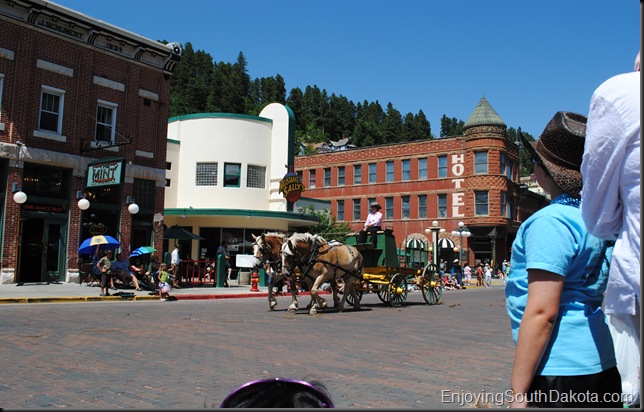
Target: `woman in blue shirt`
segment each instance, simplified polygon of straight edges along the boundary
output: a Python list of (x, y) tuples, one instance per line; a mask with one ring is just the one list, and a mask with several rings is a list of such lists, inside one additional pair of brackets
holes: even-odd
[(512, 397), (509, 407), (620, 407), (621, 384), (610, 333), (601, 307), (608, 277), (607, 244), (587, 231), (579, 210), (582, 181), (580, 170), (585, 139), (586, 117), (574, 113), (558, 112), (549, 123), (534, 147), (520, 134), (525, 147), (530, 151), (538, 183), (552, 198), (550, 205), (538, 211), (522, 224), (513, 243), (509, 276), (506, 282), (506, 303), (516, 347), (511, 381)]

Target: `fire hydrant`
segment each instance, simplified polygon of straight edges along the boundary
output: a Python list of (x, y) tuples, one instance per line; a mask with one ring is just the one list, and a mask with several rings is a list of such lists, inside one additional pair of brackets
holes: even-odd
[(251, 275), (251, 279), (250, 280), (251, 284), (251, 288), (250, 291), (253, 292), (259, 292), (258, 284), (260, 279), (259, 274), (257, 270), (254, 270)]

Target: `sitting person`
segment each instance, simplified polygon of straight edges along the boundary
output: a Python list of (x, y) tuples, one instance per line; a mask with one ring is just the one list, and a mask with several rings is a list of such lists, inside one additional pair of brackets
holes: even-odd
[(382, 219), (381, 207), (378, 202), (374, 202), (370, 204), (370, 211), (365, 223), (364, 229), (360, 231), (357, 242), (360, 243), (366, 243), (367, 232), (371, 237), (371, 242), (375, 249), (377, 245), (377, 231), (381, 231)]
[(457, 282), (453, 279), (447, 274), (446, 273), (443, 277), (444, 289), (447, 290), (453, 290), (458, 289), (460, 288)]
[(145, 285), (147, 289), (151, 289), (153, 287), (149, 285), (151, 282), (146, 274), (147, 272), (140, 258), (136, 257), (133, 261), (130, 266), (130, 270), (129, 274), (135, 278), (139, 281), (141, 285)]
[(124, 286), (127, 285), (130, 280), (132, 281), (137, 291), (141, 291), (142, 290), (139, 285), (137, 277), (130, 274), (130, 266), (128, 261), (126, 260), (121, 252), (116, 254), (116, 260), (112, 262), (111, 269), (112, 275), (121, 280)]

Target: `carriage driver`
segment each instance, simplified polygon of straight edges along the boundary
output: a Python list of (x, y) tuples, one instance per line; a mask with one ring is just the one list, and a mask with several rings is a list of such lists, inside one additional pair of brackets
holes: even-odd
[(381, 206), (376, 202), (372, 202), (370, 205), (370, 211), (365, 223), (364, 229), (359, 232), (358, 243), (366, 243), (366, 239), (367, 233), (370, 233), (371, 241), (375, 249), (377, 242), (377, 237), (376, 235), (377, 231), (381, 230), (382, 220)]

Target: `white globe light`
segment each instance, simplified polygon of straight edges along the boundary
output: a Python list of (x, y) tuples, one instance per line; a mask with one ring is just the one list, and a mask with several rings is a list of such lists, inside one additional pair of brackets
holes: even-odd
[(451, 232), (452, 236), (453, 236), (455, 237), (459, 235), (459, 232), (455, 230)]
[(459, 220), (458, 225), (460, 228), (464, 227), (464, 222), (460, 221)]
[(78, 201), (78, 208), (81, 210), (87, 210), (90, 206), (90, 202), (85, 198), (83, 198)]
[(435, 220), (433, 221), (432, 222), (432, 226), (437, 227), (439, 223), (437, 223), (439, 222)]
[(13, 198), (16, 203), (21, 204), (25, 203), (27, 200), (27, 196), (22, 190), (18, 191), (14, 194)]
[(128, 206), (128, 210), (130, 214), (137, 214), (139, 211), (139, 206), (135, 203), (133, 203)]
[(432, 231), (428, 228), (426, 228), (425, 231), (426, 234), (430, 234), (431, 232)]

